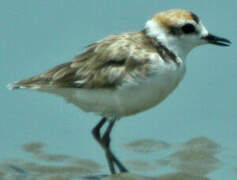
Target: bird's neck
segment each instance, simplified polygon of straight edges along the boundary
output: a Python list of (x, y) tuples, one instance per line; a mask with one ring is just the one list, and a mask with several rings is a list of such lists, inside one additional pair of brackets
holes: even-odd
[(151, 21), (148, 21), (146, 24), (144, 32), (145, 32), (146, 36), (155, 40), (159, 43), (166, 47), (168, 50), (183, 60), (185, 60), (186, 57), (193, 47), (184, 43), (183, 43), (176, 38), (173, 37), (169, 35), (164, 31)]
[(146, 37), (151, 45), (152, 45), (154, 49), (155, 48), (157, 52), (163, 59), (167, 61), (171, 60), (175, 62), (176, 63), (178, 63), (178, 57), (174, 52), (169, 49), (163, 44), (159, 41), (157, 41), (157, 39), (153, 37), (147, 36), (147, 33), (145, 29), (143, 30), (142, 31), (142, 32)]
[(180, 43), (182, 42), (175, 40), (177, 39), (173, 39), (165, 38), (167, 39), (162, 39), (158, 37), (156, 37), (157, 41), (159, 41), (163, 44), (171, 51), (177, 56), (181, 58), (183, 60), (185, 60), (188, 54), (193, 48), (193, 47), (184, 43)]

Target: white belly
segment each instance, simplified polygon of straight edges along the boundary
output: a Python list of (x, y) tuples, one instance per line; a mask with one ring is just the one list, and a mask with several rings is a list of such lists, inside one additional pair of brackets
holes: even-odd
[(56, 89), (49, 91), (45, 90), (48, 92), (59, 95), (64, 97), (66, 101), (75, 105), (88, 112), (93, 112), (107, 117), (111, 116), (115, 116), (118, 118), (135, 114), (148, 109), (156, 105), (166, 98), (177, 86), (184, 74), (184, 65), (182, 65), (176, 69), (173, 68), (165, 70), (161, 73), (154, 74), (154, 75), (144, 79), (140, 79), (132, 85), (123, 86), (116, 90), (108, 90), (98, 89), (94, 90), (71, 88), (62, 88)]

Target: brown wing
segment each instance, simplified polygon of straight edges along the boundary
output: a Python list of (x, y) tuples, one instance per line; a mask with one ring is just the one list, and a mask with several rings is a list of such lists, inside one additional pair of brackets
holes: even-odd
[(122, 84), (124, 79), (128, 79), (128, 76), (132, 78), (135, 75), (145, 76), (149, 74), (149, 65), (150, 67), (149, 54), (152, 52), (156, 52), (155, 48), (151, 46), (149, 41), (143, 32), (135, 32), (133, 33), (127, 33), (116, 35), (112, 35), (96, 43), (89, 45), (87, 51), (77, 56), (69, 62), (59, 65), (46, 72), (30, 78), (17, 82), (12, 85), (12, 88), (39, 88), (45, 86), (70, 87), (79, 88), (114, 88)]

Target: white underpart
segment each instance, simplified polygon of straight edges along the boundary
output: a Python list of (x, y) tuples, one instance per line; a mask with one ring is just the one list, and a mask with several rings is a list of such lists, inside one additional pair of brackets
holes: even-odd
[[(145, 27), (149, 36), (155, 38), (173, 52), (179, 57), (184, 60), (189, 52), (195, 47), (199, 45), (201, 45), (207, 43), (207, 42), (201, 39), (201, 37), (207, 35), (208, 33), (206, 29), (202, 24), (201, 21), (196, 27), (200, 33), (198, 34), (188, 35), (174, 36), (169, 34), (166, 29), (157, 23), (152, 20), (150, 20), (146, 23)], [(179, 24), (184, 24), (184, 22), (180, 20)], [(187, 20), (186, 23), (188, 22)]]
[(40, 89), (43, 91), (55, 94), (64, 97), (66, 101), (75, 105), (88, 112), (93, 112), (100, 115), (107, 117), (115, 117), (118, 119), (124, 116), (135, 114), (148, 109), (158, 104), (170, 94), (176, 87), (184, 75), (185, 69), (184, 63), (182, 62), (177, 66), (176, 62), (171, 61), (168, 63), (163, 60), (155, 53), (150, 53), (150, 60), (153, 65), (152, 68), (154, 72), (153, 76), (145, 77), (126, 77), (123, 84), (119, 88), (115, 90), (101, 89), (88, 89), (66, 88), (44, 89)]

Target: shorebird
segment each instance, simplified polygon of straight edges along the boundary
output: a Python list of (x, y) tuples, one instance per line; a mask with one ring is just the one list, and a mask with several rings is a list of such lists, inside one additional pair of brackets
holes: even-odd
[[(112, 35), (107, 37), (88, 46), (86, 51), (67, 62), (59, 65), (53, 68), (48, 71), (24, 80), (19, 81), (9, 84), (9, 89), (26, 88), (54, 94), (61, 96), (67, 101), (88, 112), (94, 112), (102, 117), (99, 123), (93, 128), (92, 133), (95, 139), (101, 146), (104, 149), (110, 171), (113, 175), (118, 170), (123, 173), (128, 171), (113, 153), (110, 148), (110, 134), (115, 122), (123, 117), (133, 115), (153, 107), (163, 101), (177, 86), (182, 79), (185, 73), (185, 60), (188, 53), (196, 46), (207, 44), (213, 44), (221, 46), (229, 46), (231, 42), (229, 40), (215, 36), (209, 33), (196, 14), (186, 10), (174, 9), (155, 14), (152, 18), (147, 21), (143, 30), (136, 32), (130, 32)], [(100, 132), (101, 127), (105, 125), (106, 121), (108, 125), (104, 133)]]

